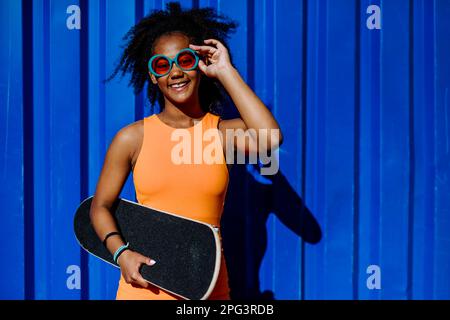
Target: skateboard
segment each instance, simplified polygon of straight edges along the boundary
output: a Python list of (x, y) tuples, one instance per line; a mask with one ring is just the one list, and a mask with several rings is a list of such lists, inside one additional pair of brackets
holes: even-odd
[[(152, 266), (142, 265), (140, 271), (143, 278), (151, 284), (161, 289), (187, 300), (204, 300), (208, 298), (215, 286), (219, 273), (222, 251), (218, 227), (171, 213), (158, 210), (124, 199), (118, 198), (111, 211), (124, 241), (129, 243), (130, 249), (155, 260), (156, 264)], [(93, 197), (91, 196), (83, 201), (78, 208), (74, 217), (74, 231), (80, 246), (92, 255), (114, 266), (120, 268), (113, 260), (113, 256), (98, 237), (91, 223), (89, 212)]]

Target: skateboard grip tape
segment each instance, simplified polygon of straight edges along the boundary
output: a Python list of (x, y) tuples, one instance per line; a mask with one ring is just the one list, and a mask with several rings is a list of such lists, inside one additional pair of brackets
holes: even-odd
[[(124, 241), (130, 243), (130, 249), (156, 261), (153, 266), (142, 265), (141, 272), (144, 279), (157, 286), (181, 296), (191, 299), (201, 299), (204, 294), (216, 280), (218, 272), (217, 250), (222, 250), (217, 245), (214, 234), (208, 226), (203, 224), (119, 199), (114, 206), (112, 212)], [(105, 248), (95, 232), (90, 220), (89, 213), (91, 201), (86, 200), (77, 211), (74, 223), (75, 232), (81, 246), (94, 255), (118, 267), (114, 262), (111, 253)]]

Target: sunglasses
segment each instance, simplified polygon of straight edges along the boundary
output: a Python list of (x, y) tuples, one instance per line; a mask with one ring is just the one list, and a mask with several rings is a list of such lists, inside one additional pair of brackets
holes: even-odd
[(199, 61), (199, 57), (195, 51), (189, 48), (185, 48), (178, 52), (176, 56), (172, 59), (164, 55), (159, 54), (154, 56), (149, 60), (148, 65), (149, 70), (153, 75), (157, 77), (161, 77), (167, 75), (171, 70), (174, 62), (177, 66), (177, 67), (184, 71), (189, 71), (197, 68)]

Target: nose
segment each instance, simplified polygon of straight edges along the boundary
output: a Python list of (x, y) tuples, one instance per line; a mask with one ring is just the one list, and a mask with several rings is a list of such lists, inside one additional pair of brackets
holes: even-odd
[(172, 68), (170, 73), (170, 77), (173, 78), (183, 77), (184, 73), (183, 70), (182, 70), (173, 62)]

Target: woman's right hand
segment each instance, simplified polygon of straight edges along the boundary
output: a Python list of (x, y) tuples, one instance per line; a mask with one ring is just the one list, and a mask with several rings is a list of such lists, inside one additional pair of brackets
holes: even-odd
[(147, 288), (149, 283), (144, 280), (140, 273), (140, 268), (142, 264), (147, 264), (145, 265), (151, 266), (157, 263), (152, 259), (151, 259), (131, 250), (126, 250), (119, 256), (118, 261), (121, 271), (121, 272), (127, 284), (136, 284), (142, 287)]

